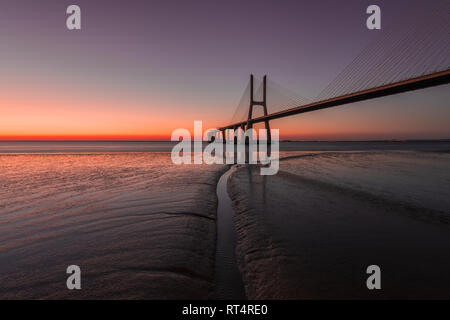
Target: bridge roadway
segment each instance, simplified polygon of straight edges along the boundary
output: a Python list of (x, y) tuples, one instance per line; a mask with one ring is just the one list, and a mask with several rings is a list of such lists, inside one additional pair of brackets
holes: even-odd
[(337, 106), (360, 101), (416, 90), (439, 85), (450, 83), (450, 69), (447, 70), (426, 75), (378, 87), (352, 93), (341, 96), (296, 107), (251, 119), (235, 123), (219, 128), (218, 130), (223, 131), (227, 129), (231, 129), (235, 130), (239, 127), (245, 128), (249, 123), (253, 124), (299, 114), (313, 111)]

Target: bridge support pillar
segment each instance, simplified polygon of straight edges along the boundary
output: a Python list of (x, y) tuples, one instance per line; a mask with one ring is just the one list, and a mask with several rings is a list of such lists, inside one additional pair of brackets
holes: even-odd
[[(242, 132), (243, 135), (245, 134), (246, 127), (245, 124), (241, 124), (241, 127), (240, 125)], [(243, 141), (244, 137), (245, 136), (240, 137), (239, 142), (240, 143), (245, 143), (245, 141)]]
[[(267, 103), (267, 77), (268, 76), (264, 75), (263, 80), (263, 100), (261, 101), (255, 101), (254, 98), (254, 77), (252, 73), (250, 76), (250, 105), (249, 109), (247, 125), (247, 129), (251, 129), (253, 125), (251, 121), (252, 119), (253, 107), (256, 106), (263, 106), (264, 116), (268, 116)], [(267, 119), (265, 122), (265, 128), (267, 132), (267, 137), (266, 135), (267, 143), (270, 144), (271, 142), (271, 137), (269, 121)]]

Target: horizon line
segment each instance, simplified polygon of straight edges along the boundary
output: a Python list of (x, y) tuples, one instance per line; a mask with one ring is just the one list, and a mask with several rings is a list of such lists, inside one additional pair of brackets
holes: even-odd
[[(159, 139), (0, 139), (0, 142), (172, 142), (176, 143), (181, 142), (178, 140), (173, 141), (168, 139), (163, 140)], [(331, 139), (304, 139), (300, 140), (294, 139), (283, 139), (279, 142), (400, 142), (441, 141), (450, 141), (450, 138), (426, 139), (422, 139), (418, 138), (414, 139), (399, 139), (393, 138), (391, 139), (345, 139), (341, 140)], [(209, 142), (205, 140), (192, 140), (191, 142), (201, 141), (204, 142)]]

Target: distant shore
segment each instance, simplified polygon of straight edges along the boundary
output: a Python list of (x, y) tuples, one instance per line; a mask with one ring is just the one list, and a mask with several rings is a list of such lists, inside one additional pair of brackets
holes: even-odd
[[(135, 152), (171, 152), (173, 147), (179, 142), (165, 141), (124, 141), (120, 140), (102, 141), (81, 140), (77, 141), (60, 141), (56, 140), (34, 141), (0, 141), (0, 154), (27, 153), (108, 153)], [(435, 151), (445, 152), (450, 150), (450, 139), (443, 139), (441, 140), (407, 140), (403, 141), (397, 140), (348, 141), (281, 141), (279, 145), (280, 151), (323, 151), (338, 150), (342, 151), (347, 150), (412, 150)], [(204, 148), (208, 143), (204, 142)]]

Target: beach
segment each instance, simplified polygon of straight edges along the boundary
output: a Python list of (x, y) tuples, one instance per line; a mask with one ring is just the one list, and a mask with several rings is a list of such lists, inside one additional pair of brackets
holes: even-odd
[[(245, 166), (238, 168), (229, 181), (228, 190), (232, 199), (237, 232), (237, 258), (244, 281), (247, 297), (251, 299), (323, 299), (450, 298), (450, 257), (448, 250), (450, 243), (450, 199), (450, 154), (437, 152), (383, 150), (379, 151), (361, 151), (289, 152), (284, 154), (280, 162), (280, 171), (275, 176), (260, 176), (258, 168)], [(381, 290), (368, 290), (366, 286), (366, 268), (370, 265), (378, 265), (381, 270)]]
[[(0, 154), (0, 295), (2, 299), (172, 299), (206, 299), (213, 295), (216, 231), (216, 184), (226, 166), (206, 165), (184, 167), (173, 165), (168, 152), (119, 153)], [(66, 268), (70, 265), (80, 265), (82, 275), (81, 290), (67, 290), (66, 285)]]
[[(261, 176), (259, 165), (176, 165), (171, 162), (170, 149), (173, 144), (162, 142), (82, 142), (34, 143), (2, 142), (0, 148), (0, 298), (7, 299), (259, 299), (449, 298), (450, 276), (450, 257), (447, 253), (450, 242), (450, 163), (449, 142), (345, 142), (281, 142), (280, 172), (272, 176)], [(373, 264), (380, 266), (382, 274), (382, 290), (368, 290), (366, 267)], [(81, 290), (68, 290), (66, 267), (77, 264), (82, 271)]]

